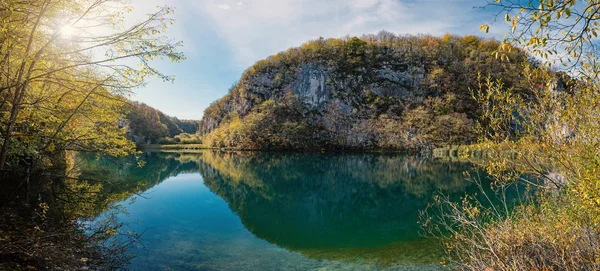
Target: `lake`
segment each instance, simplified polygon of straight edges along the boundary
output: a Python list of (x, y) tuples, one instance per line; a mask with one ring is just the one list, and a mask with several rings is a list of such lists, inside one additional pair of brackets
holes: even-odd
[(435, 240), (422, 237), (419, 221), (419, 212), (425, 208), (435, 193), (442, 193), (458, 199), (463, 194), (476, 192), (477, 188), (465, 179), (464, 172), (474, 170), (470, 164), (395, 154), (224, 152), (206, 150), (195, 153), (143, 153), (138, 160), (131, 158), (118, 160), (104, 157), (79, 155), (82, 172), (81, 178), (109, 180), (115, 186), (114, 191), (123, 195), (118, 201), (120, 207), (117, 219), (125, 223), (122, 230), (143, 233), (141, 243), (129, 250), (136, 255), (129, 268), (135, 270), (439, 270), (441, 257), (440, 244)]

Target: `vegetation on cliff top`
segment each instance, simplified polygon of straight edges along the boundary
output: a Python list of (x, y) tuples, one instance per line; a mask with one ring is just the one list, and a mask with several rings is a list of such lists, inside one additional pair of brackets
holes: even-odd
[(470, 143), (474, 141), (473, 125), (481, 111), (471, 93), (479, 84), (479, 75), (493, 79), (503, 79), (505, 86), (522, 95), (528, 94), (522, 72), (531, 61), (525, 53), (514, 48), (505, 52), (509, 57), (507, 62), (495, 57), (493, 53), (498, 49), (500, 42), (471, 36), (462, 37), (449, 35), (439, 38), (428, 36), (399, 36), (383, 31), (378, 34), (344, 39), (318, 39), (260, 61), (246, 71), (239, 82), (231, 88), (229, 93), (206, 109), (202, 123), (203, 143), (209, 147), (223, 147), (245, 149), (304, 149), (308, 148), (401, 149), (415, 150), (432, 147)]

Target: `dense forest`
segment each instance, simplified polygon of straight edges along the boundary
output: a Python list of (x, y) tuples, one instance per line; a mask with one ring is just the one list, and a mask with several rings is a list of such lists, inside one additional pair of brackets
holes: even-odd
[(383, 31), (377, 34), (341, 39), (317, 39), (260, 61), (246, 70), (240, 81), (231, 88), (228, 94), (206, 109), (202, 123), (203, 143), (210, 147), (221, 147), (245, 149), (297, 149), (320, 148), (385, 149), (413, 150), (474, 142), (473, 126), (481, 112), (471, 93), (486, 79), (502, 79), (506, 87), (524, 95), (528, 93), (522, 73), (527, 65), (535, 65), (522, 50), (510, 50), (509, 62), (493, 56), (501, 42), (472, 36), (460, 36), (446, 35), (440, 38), (426, 35), (414, 36), (399, 36)]
[(129, 128), (128, 133), (130, 137), (134, 142), (143, 144), (158, 143), (181, 143), (183, 138), (196, 138), (194, 142), (188, 140), (183, 143), (200, 143), (195, 134), (198, 132), (199, 122), (194, 120), (181, 120), (175, 117), (168, 116), (162, 112), (143, 103), (133, 102), (126, 108), (126, 123), (123, 124)]

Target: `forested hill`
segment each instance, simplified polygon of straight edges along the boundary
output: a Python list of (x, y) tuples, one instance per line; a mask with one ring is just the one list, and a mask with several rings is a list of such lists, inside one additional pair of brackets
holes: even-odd
[(199, 127), (199, 121), (193, 120), (181, 120), (175, 117), (171, 117), (156, 109), (143, 103), (131, 102), (126, 110), (126, 115), (127, 123), (124, 124), (129, 127), (128, 133), (133, 141), (137, 143), (162, 143), (183, 133), (190, 134), (197, 134)]
[(472, 127), (479, 111), (469, 89), (477, 89), (478, 76), (502, 79), (506, 87), (513, 87), (517, 91), (521, 90), (522, 71), (529, 61), (526, 54), (516, 49), (511, 50), (508, 61), (496, 58), (493, 52), (498, 49), (499, 42), (472, 36), (459, 36), (447, 35), (441, 38), (430, 36), (399, 36), (383, 31), (378, 34), (344, 39), (318, 39), (260, 61), (246, 70), (239, 82), (230, 89), (229, 93), (206, 109), (202, 123), (203, 143), (210, 146), (249, 149), (307, 149), (311, 148), (396, 149), (419, 149), (474, 141)]

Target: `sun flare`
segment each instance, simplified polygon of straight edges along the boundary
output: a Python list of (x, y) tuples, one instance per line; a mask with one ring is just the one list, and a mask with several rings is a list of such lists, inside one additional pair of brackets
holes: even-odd
[(75, 35), (77, 31), (77, 29), (70, 25), (64, 25), (60, 30), (60, 32), (61, 36), (66, 37), (71, 37)]

